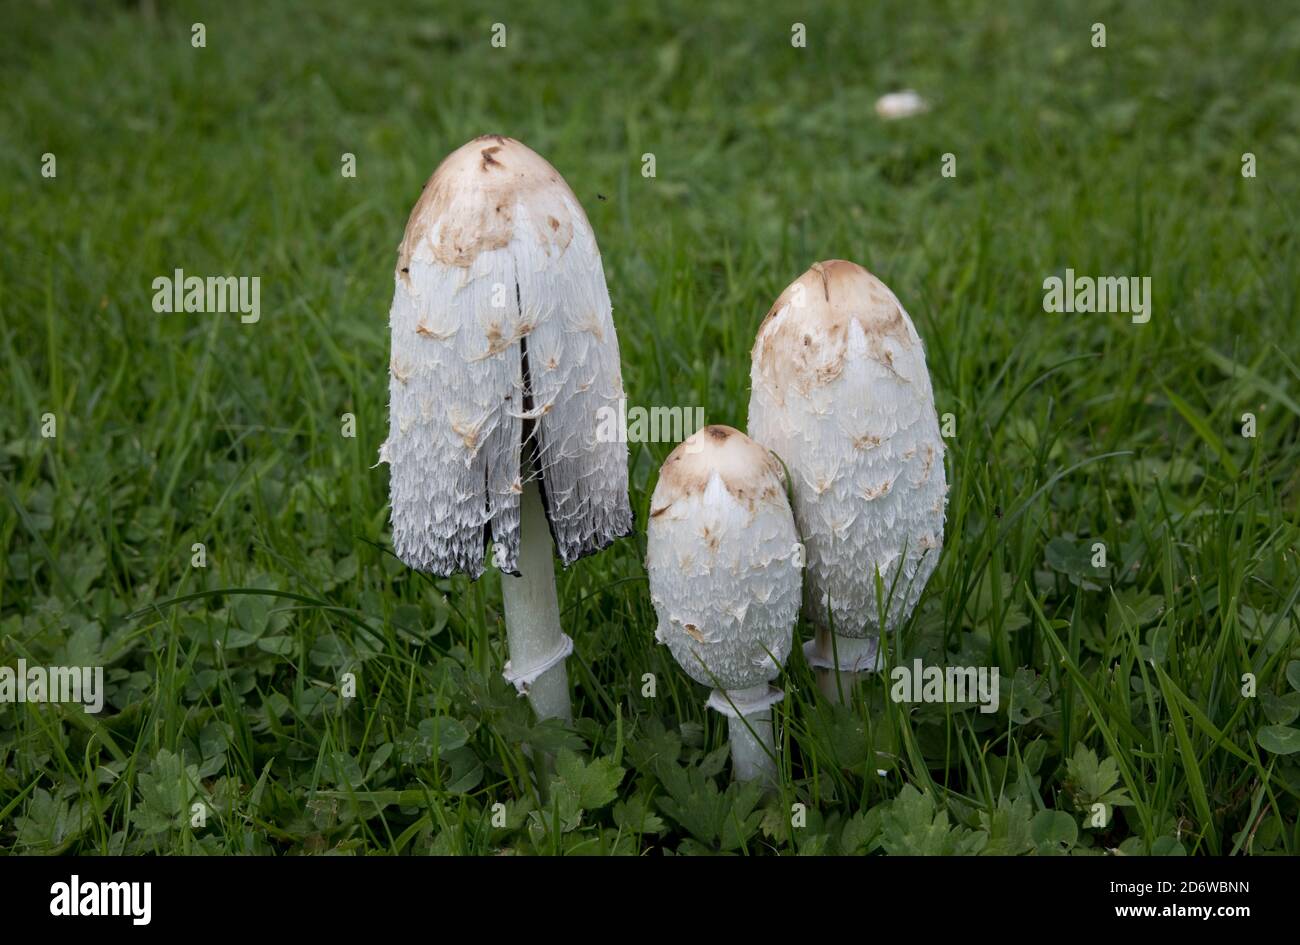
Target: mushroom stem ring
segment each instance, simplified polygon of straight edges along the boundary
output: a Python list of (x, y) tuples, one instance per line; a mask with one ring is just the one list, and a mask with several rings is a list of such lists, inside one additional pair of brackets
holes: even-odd
[(560, 664), (573, 652), (573, 639), (566, 634), (561, 633), (559, 642), (555, 650), (547, 657), (527, 670), (514, 670), (511, 661), (507, 660), (503, 668), (503, 675), (506, 680), (514, 685), (520, 696), (527, 696), (533, 683), (547, 671)]
[(803, 644), (803, 652), (808, 663), (813, 669), (860, 673), (873, 673), (879, 671), (882, 665), (879, 653), (879, 637), (856, 638), (835, 634), (833, 644), (830, 634), (818, 629), (816, 636)]
[(753, 687), (731, 690), (713, 689), (705, 705), (729, 718), (752, 716), (766, 710), (784, 698), (783, 691), (766, 683)]
[(876, 636), (864, 637), (848, 637), (818, 628), (813, 639), (805, 642), (803, 648), (805, 659), (815, 672), (818, 688), (828, 700), (838, 703), (849, 701), (850, 693), (860, 680), (881, 670), (882, 662), (879, 650), (880, 638)]

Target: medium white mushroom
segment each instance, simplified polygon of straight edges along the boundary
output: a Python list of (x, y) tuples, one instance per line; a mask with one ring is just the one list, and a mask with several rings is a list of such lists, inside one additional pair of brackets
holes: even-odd
[(656, 637), (695, 681), (715, 687), (707, 705), (728, 716), (733, 770), (739, 780), (775, 780), (775, 738), (771, 707), (783, 694), (772, 685), (791, 649), (800, 602), (799, 544), (780, 465), (768, 451), (730, 426), (711, 425), (693, 434), (673, 451), (663, 465), (652, 498), (647, 533), (647, 566), (651, 596), (658, 618)]
[(398, 556), (411, 567), (443, 577), (461, 571), (476, 579), (484, 570), (485, 542), (494, 544), (493, 562), (501, 571), (510, 658), (505, 673), (542, 717), (572, 717), (564, 661), (573, 643), (560, 629), (552, 556), (552, 539), (565, 566), (631, 532), (632, 516), (627, 493), (627, 444), (597, 435), (600, 408), (616, 409), (623, 396), (619, 352), (601, 260), (592, 229), (578, 200), (557, 171), (529, 148), (510, 138), (485, 135), (449, 154), (428, 181), (409, 218), (399, 251), (391, 312), (390, 431), (379, 458), (390, 464), (393, 543)]
[[(804, 647), (810, 663), (819, 670), (819, 688), (834, 699), (863, 672), (875, 672), (880, 666), (879, 635), (893, 631), (909, 617), (938, 561), (943, 538), (946, 486), (941, 439), (922, 344), (908, 315), (892, 291), (865, 269), (851, 262), (833, 260), (816, 264), (782, 292), (762, 324), (752, 351), (749, 433), (783, 460), (791, 474), (795, 517), (807, 551), (804, 604), (817, 636)], [(836, 671), (850, 674), (842, 687)], [(877, 596), (877, 573), (883, 593)]]

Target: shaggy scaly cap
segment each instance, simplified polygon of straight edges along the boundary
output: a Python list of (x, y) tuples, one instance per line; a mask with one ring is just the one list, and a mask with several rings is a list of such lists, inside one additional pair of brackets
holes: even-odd
[[(749, 432), (779, 456), (791, 471), (795, 518), (807, 549), (805, 588), (810, 620), (845, 637), (864, 637), (894, 630), (911, 612), (936, 565), (943, 539), (946, 487), (941, 440), (921, 341), (897, 297), (873, 275), (850, 261), (834, 260), (816, 264), (783, 292), (761, 325), (752, 353)], [(885, 626), (881, 629), (875, 589), (875, 570), (879, 569), (887, 603)]]
[(390, 464), (393, 540), (398, 556), (410, 566), (442, 576), (461, 570), (476, 578), (483, 572), (485, 540), (496, 542), (501, 570), (516, 573), (519, 536), (519, 500), (529, 459), (538, 476), (557, 550), (566, 565), (630, 532), (633, 520), (627, 494), (627, 444), (597, 440), (600, 407), (616, 410), (623, 395), (618, 344), (599, 252), (588, 219), (572, 191), (551, 164), (517, 141), (493, 135), (473, 140), (448, 156), (430, 178), (409, 219), (399, 253), (391, 312), (390, 431), (379, 458)]
[(657, 638), (668, 645), (675, 659), (697, 682), (726, 689), (746, 689), (775, 679), (791, 649), (793, 627), (798, 615), (801, 578), (798, 563), (798, 538), (784, 488), (781, 467), (767, 450), (731, 427), (715, 425), (702, 429), (680, 444), (664, 463), (652, 499), (647, 534), (647, 567), (652, 601), (658, 616)]

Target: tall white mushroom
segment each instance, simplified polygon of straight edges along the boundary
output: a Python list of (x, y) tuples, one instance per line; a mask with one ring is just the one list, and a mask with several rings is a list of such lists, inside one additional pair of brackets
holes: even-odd
[[(872, 274), (852, 262), (833, 260), (816, 264), (783, 291), (762, 323), (752, 353), (749, 433), (784, 460), (791, 474), (795, 516), (806, 547), (805, 603), (817, 636), (805, 645), (805, 655), (818, 671), (820, 689), (834, 700), (849, 684), (880, 667), (879, 635), (893, 631), (909, 617), (937, 563), (943, 539), (946, 487), (941, 440), (922, 343), (896, 295)], [(877, 596), (877, 573), (883, 594)]]
[(618, 345), (599, 251), (590, 225), (577, 198), (552, 165), (521, 143), (502, 136), (483, 136), (450, 153), (428, 181), (408, 220), (399, 250), (391, 312), (390, 433), (379, 454), (390, 466), (393, 543), (398, 556), (411, 567), (444, 577), (458, 571), (480, 577), (487, 540), (494, 544), (493, 562), (501, 571), (510, 660), (505, 675), (529, 699), (539, 717), (572, 717), (564, 661), (573, 644), (560, 628), (552, 555), (552, 539), (565, 566), (631, 532), (626, 443), (596, 436), (601, 407), (615, 410), (623, 394)]
[(647, 566), (652, 601), (658, 616), (657, 639), (666, 644), (682, 668), (698, 682), (715, 687), (707, 705), (728, 717), (734, 775), (741, 780), (775, 780), (775, 738), (771, 707), (783, 694), (772, 685), (791, 649), (800, 601), (799, 544), (779, 462), (765, 449), (731, 427), (711, 425), (693, 434), (673, 451), (663, 465), (652, 498), (647, 534)]

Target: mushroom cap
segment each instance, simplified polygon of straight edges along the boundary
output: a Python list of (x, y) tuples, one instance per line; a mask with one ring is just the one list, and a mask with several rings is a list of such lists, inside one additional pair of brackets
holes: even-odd
[[(923, 347), (910, 318), (892, 291), (866, 269), (845, 260), (816, 263), (782, 292), (761, 325), (751, 355), (750, 434), (784, 461), (791, 474), (795, 517), (806, 546), (805, 595), (809, 618), (818, 626), (849, 638), (894, 631), (910, 614), (937, 564), (942, 543), (947, 488), (941, 439)], [(875, 584), (877, 569), (882, 580), (886, 606), (878, 605)]]
[(682, 668), (699, 683), (731, 690), (753, 687), (776, 678), (791, 649), (800, 602), (799, 540), (786, 494), (781, 464), (768, 451), (734, 428), (714, 424), (701, 429), (675, 448), (663, 465), (652, 497), (647, 532), (647, 566), (652, 601), (658, 616), (657, 639), (667, 645)]
[(411, 214), (399, 249), (391, 311), (390, 431), (379, 458), (389, 464), (394, 548), (407, 565), (444, 577), (459, 570), (476, 577), (483, 573), (485, 541), (497, 544), (496, 562), (504, 572), (517, 573), (520, 501), (525, 477), (537, 475), (556, 547), (565, 566), (631, 532), (632, 514), (627, 495), (627, 443), (597, 436), (603, 407), (616, 411), (623, 394), (618, 344), (599, 251), (586, 215), (571, 189), (548, 162), (519, 142), (502, 136), (483, 136), (450, 153), (430, 178)]

